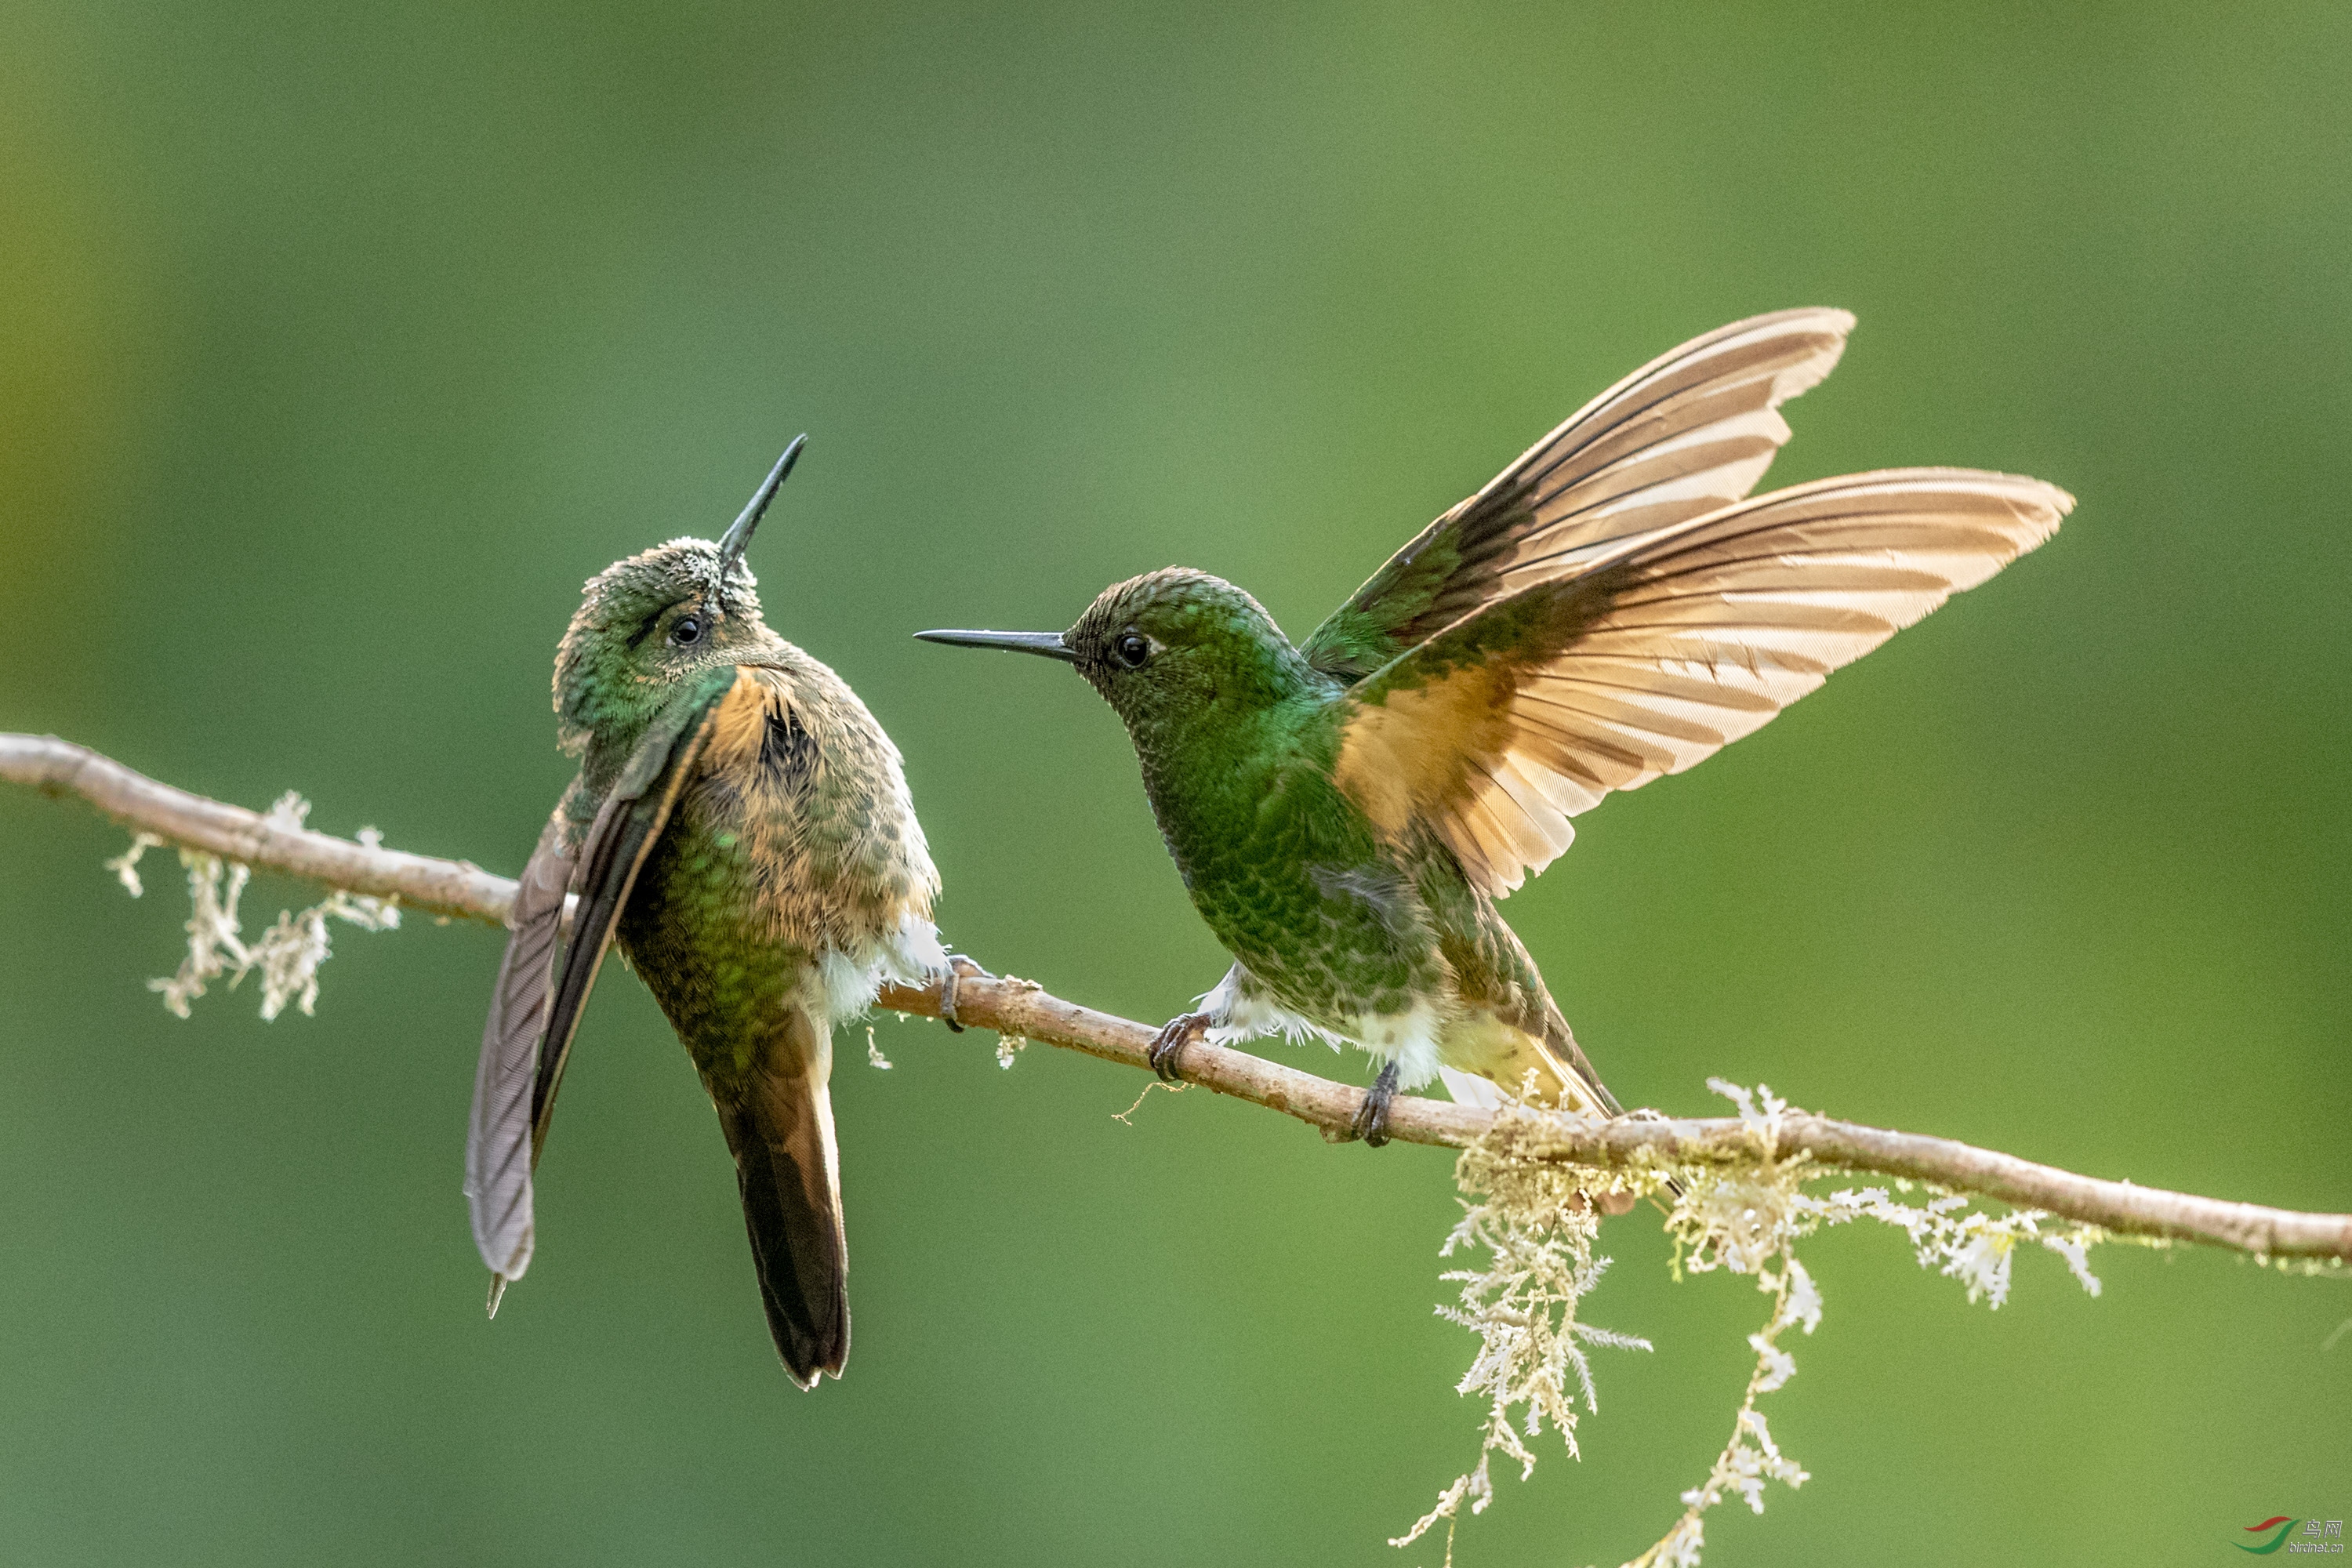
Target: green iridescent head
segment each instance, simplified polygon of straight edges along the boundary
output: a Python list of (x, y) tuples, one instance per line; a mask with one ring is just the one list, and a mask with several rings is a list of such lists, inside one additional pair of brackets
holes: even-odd
[(576, 754), (601, 731), (624, 742), (661, 707), (682, 679), (716, 664), (736, 660), (748, 649), (775, 640), (761, 618), (756, 579), (742, 558), (755, 528), (805, 443), (804, 434), (789, 447), (745, 509), (719, 542), (681, 537), (614, 563), (584, 584), (583, 600), (559, 646), (552, 684), (562, 748)]
[(999, 647), (1035, 653), (1073, 664), (1131, 728), (1217, 710), (1227, 704), (1266, 705), (1294, 694), (1312, 674), (1271, 616), (1252, 595), (1224, 580), (1195, 570), (1171, 567), (1106, 588), (1069, 630), (1061, 634), (938, 630), (916, 634), (923, 639), (956, 646)]

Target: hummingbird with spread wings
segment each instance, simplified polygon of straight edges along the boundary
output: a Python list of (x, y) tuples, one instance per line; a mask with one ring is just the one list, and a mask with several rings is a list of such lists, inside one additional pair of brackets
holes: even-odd
[(1160, 1033), (1153, 1065), (1173, 1077), (1192, 1038), (1223, 1043), (1279, 1031), (1360, 1046), (1381, 1064), (1355, 1130), (1378, 1146), (1394, 1093), (1442, 1078), (1456, 1100), (1494, 1105), (1503, 1091), (1601, 1117), (1621, 1113), (1496, 904), (1569, 847), (1574, 818), (1608, 795), (1691, 767), (1822, 684), (1824, 678), (2052, 536), (2074, 500), (2040, 480), (1963, 468), (1900, 468), (1832, 479), (1747, 499), (1790, 431), (1778, 410), (1835, 367), (1854, 319), (1814, 308), (1743, 320), (1685, 343), (1612, 386), (1403, 547), (1298, 647), (1243, 589), (1197, 570), (1165, 568), (1107, 588), (1066, 633), (928, 631), (926, 640), (1035, 653), (1074, 665), (1125, 721), (1162, 836), (1194, 905), (1235, 962), (1222, 982)]
[[(582, 762), (521, 875), (479, 1056), (467, 1148), (466, 1187), (478, 1248), (492, 1274), (490, 1313), (533, 1255), (532, 1179), (581, 1014), (607, 948), (616, 942), (661, 1006), (702, 1078), (734, 1158), (759, 1289), (777, 1352), (801, 1387), (841, 1372), (850, 1340), (836, 1139), (828, 1090), (834, 1024), (866, 1008), (885, 977), (918, 984), (947, 964), (929, 915), (939, 884), (893, 743), (845, 681), (765, 626), (744, 552), (763, 512), (796, 461), (806, 437), (794, 440), (720, 542), (679, 538), (615, 563), (590, 581), (557, 652), (553, 686), (560, 743)], [(577, 898), (566, 937), (566, 894)]]

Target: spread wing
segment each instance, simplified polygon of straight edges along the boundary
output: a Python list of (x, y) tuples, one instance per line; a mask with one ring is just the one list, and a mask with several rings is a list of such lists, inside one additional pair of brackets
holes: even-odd
[(1525, 586), (1466, 617), (1354, 686), (1344, 697), (1338, 783), (1385, 833), (1402, 834), (1415, 817), (1435, 828), (1475, 884), (1499, 898), (1554, 859), (1573, 838), (1570, 820), (1604, 796), (1687, 768), (1759, 726), (1842, 667), (2050, 537), (2074, 498), (2039, 480), (1974, 470), (1917, 468), (1848, 476), (1779, 491), (1602, 551), (1568, 575)]
[(1539, 441), (1481, 490), (1441, 517), (1397, 553), (1307, 638), (1302, 651), (1313, 666), (1347, 681), (1360, 678), (1497, 597), (1573, 566), (1579, 552), (1705, 514), (1747, 496), (1790, 433), (1777, 406), (1820, 383), (1836, 364), (1854, 319), (1843, 310), (1806, 309), (1759, 316), (1730, 324), (1678, 347), (1616, 384)]
[[(525, 871), (509, 920), (512, 929), (485, 1028), (468, 1141), (467, 1189), (478, 1247), (494, 1276), (491, 1311), (506, 1282), (521, 1276), (531, 1256), (531, 1173), (545, 1140), (555, 1098), (583, 1009), (639, 870), (660, 835), (715, 723), (720, 703), (740, 677), (733, 667), (721, 667), (652, 723), (583, 838), (576, 862), (564, 853), (562, 813), (551, 822)], [(579, 897), (570, 938), (556, 952), (566, 882)]]

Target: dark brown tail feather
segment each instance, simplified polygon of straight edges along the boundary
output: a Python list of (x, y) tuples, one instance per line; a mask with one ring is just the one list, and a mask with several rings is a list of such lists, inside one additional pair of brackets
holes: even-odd
[(719, 1101), (719, 1118), (738, 1166), (742, 1204), (762, 1300), (776, 1349), (796, 1384), (812, 1389), (822, 1373), (840, 1374), (849, 1345), (845, 1241), (841, 1213), (833, 1121), (822, 1058), (793, 1062), (797, 1071), (762, 1074), (732, 1103)]

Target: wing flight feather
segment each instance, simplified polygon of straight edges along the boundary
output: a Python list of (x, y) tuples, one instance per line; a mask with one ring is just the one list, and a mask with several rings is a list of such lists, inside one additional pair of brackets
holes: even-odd
[(1563, 574), (1534, 581), (1477, 609), (1351, 688), (1346, 697), (1338, 780), (1380, 827), (1397, 833), (1414, 816), (1435, 826), (1475, 883), (1500, 898), (1558, 856), (1572, 838), (1571, 818), (1615, 792), (1687, 768), (1756, 729), (1842, 667), (2050, 537), (2074, 502), (2064, 491), (2031, 479), (1973, 470), (1917, 468), (1850, 476), (1790, 489), (1622, 541)]
[(1308, 637), (1302, 650), (1314, 667), (1346, 679), (1360, 678), (1483, 605), (1528, 584), (1573, 568), (1580, 554), (1707, 513), (1747, 496), (1790, 434), (1778, 405), (1817, 384), (1836, 364), (1854, 319), (1843, 310), (1807, 308), (1739, 321), (1682, 345), (1617, 383), (1543, 437), (1482, 489), (1441, 517), (1399, 552)]

